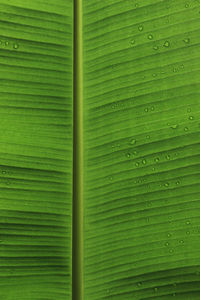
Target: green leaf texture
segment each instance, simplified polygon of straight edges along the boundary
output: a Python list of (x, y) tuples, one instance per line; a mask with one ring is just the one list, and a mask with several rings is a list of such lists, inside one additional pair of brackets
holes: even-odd
[(200, 86), (200, 0), (142, 0), (83, 0), (83, 17), (84, 123), (84, 252), (84, 287), (86, 300), (101, 300), (105, 299), (122, 300), (167, 300), (171, 299), (190, 300), (200, 299), (200, 245), (199, 234), (200, 230), (199, 157), (200, 102), (199, 98)]
[(53, 299), (51, 300), (71, 299), (71, 250), (72, 184), (72, 73), (73, 63), (72, 59), (73, 17), (72, 0), (36, 0), (32, 1), (16, 0), (0, 0), (0, 133), (0, 278), (0, 300), (6, 300)]

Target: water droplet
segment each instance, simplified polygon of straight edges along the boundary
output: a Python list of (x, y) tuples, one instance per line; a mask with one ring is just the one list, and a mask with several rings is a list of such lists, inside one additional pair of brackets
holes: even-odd
[(139, 31), (143, 31), (143, 25), (140, 25), (138, 28)]
[(183, 244), (185, 242), (182, 240), (180, 240), (179, 243)]
[(112, 181), (113, 179), (112, 175), (111, 177), (110, 175), (109, 180)]
[(9, 44), (8, 40), (7, 42), (6, 40), (5, 45), (8, 46)]
[(153, 39), (153, 35), (151, 34), (149, 34), (148, 37), (149, 40), (152, 40)]
[(172, 249), (170, 249), (169, 252), (172, 253), (175, 251)]
[(2, 174), (5, 175), (6, 173), (5, 169), (4, 171), (3, 169)]
[(136, 167), (139, 167), (139, 162), (136, 162), (135, 166), (136, 164)]
[(154, 111), (155, 107), (153, 105), (151, 108), (151, 111)]
[(182, 63), (180, 66), (181, 69), (184, 69), (184, 65)]
[(173, 68), (173, 72), (175, 73), (178, 72), (178, 68)]
[(157, 286), (156, 288), (155, 286), (154, 291), (157, 292), (158, 290)]
[(169, 183), (168, 182), (164, 184), (165, 187), (169, 187)]
[(193, 120), (195, 118), (193, 116), (189, 116), (189, 120)]
[(131, 45), (134, 45), (135, 44), (135, 40), (133, 39), (130, 41)]
[(190, 221), (189, 220), (185, 222), (187, 223), (185, 224), (190, 225)]
[(148, 108), (145, 108), (144, 111), (147, 112), (148, 112)]
[(190, 233), (190, 231), (187, 231), (186, 234), (189, 235)]
[(170, 155), (167, 155), (166, 158), (168, 160), (170, 160)]
[(186, 127), (185, 126), (184, 131), (188, 131), (188, 127)]
[(155, 73), (153, 73), (152, 76), (155, 77), (158, 75)]
[(155, 162), (159, 162), (159, 158), (157, 158), (159, 157), (155, 158)]
[(140, 6), (139, 5), (137, 2), (135, 5), (136, 8)]
[(126, 155), (127, 158), (130, 158), (131, 156), (130, 152), (129, 154), (128, 152)]
[(19, 45), (15, 43), (13, 46), (14, 49), (18, 49), (19, 47)]
[(169, 41), (165, 41), (163, 45), (165, 47), (169, 47), (170, 46), (170, 42)]
[(144, 159), (143, 158), (142, 162), (145, 166), (146, 163), (146, 160)]
[(132, 145), (136, 144), (136, 140), (135, 139), (131, 139), (130, 144)]
[(150, 139), (150, 136), (148, 135), (145, 137), (148, 139)]
[(185, 5), (185, 8), (188, 8), (189, 6), (189, 4), (187, 2)]
[(191, 108), (189, 108), (188, 107), (187, 112), (191, 112)]
[(138, 282), (137, 285), (139, 287), (143, 284), (140, 282)]
[(171, 237), (171, 234), (169, 233), (166, 235), (169, 237)]
[(188, 38), (186, 38), (182, 41), (185, 42), (187, 44), (189, 44), (190, 43), (190, 39)]
[(173, 129), (177, 129), (178, 125), (176, 124), (175, 124), (170, 127)]
[(154, 46), (153, 49), (154, 50), (158, 50), (160, 48), (158, 46)]
[(133, 154), (136, 155), (137, 153), (137, 151), (133, 151)]
[(155, 171), (155, 168), (153, 166), (152, 170)]
[(166, 241), (165, 246), (169, 246), (169, 242), (167, 242)]
[(180, 183), (180, 181), (178, 181), (177, 180), (176, 185), (179, 185)]

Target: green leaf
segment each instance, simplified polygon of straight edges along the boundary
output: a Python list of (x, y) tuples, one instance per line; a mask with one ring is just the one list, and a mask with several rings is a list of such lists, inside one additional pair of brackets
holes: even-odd
[(0, 0), (0, 127), (1, 131), (0, 154), (0, 300), (72, 299), (77, 300), (168, 300), (172, 298), (183, 300), (200, 300), (200, 252), (199, 145), (200, 89), (199, 56), (200, 0), (164, 0), (33, 0)]
[(71, 252), (72, 210), (72, 84), (73, 60), (72, 62), (73, 15), (72, 0), (66, 0), (49, 1), (0, 0), (0, 64), (1, 68), (0, 79), (0, 127), (1, 131), (0, 150), (0, 266), (0, 299), (5, 300), (52, 299), (71, 299), (71, 280), (72, 256)]
[(157, 0), (131, 1), (84, 1), (83, 15), (84, 91), (85, 134), (84, 145), (85, 186), (84, 201), (84, 282), (85, 300), (110, 299), (118, 300), (171, 299), (200, 299), (199, 273), (200, 269), (199, 240), (200, 219), (199, 204), (199, 121), (200, 114), (199, 86), (199, 33), (200, 23), (199, 14), (200, 8), (199, 1), (161, 1)]

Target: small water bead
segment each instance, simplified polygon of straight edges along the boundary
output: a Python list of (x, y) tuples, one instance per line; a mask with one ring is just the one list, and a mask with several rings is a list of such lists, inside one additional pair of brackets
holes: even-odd
[(154, 111), (155, 109), (155, 107), (153, 105), (151, 108), (151, 111)]
[(153, 39), (153, 35), (151, 34), (149, 34), (148, 37), (149, 40), (152, 40)]
[(156, 288), (155, 286), (154, 291), (157, 292), (158, 290), (157, 286)]
[(136, 155), (137, 153), (137, 151), (133, 151), (133, 154)]
[(172, 249), (170, 249), (169, 252), (172, 253), (175, 251)]
[(176, 293), (173, 293), (174, 298), (176, 295)]
[(179, 243), (182, 244), (185, 242), (182, 240), (180, 240)]
[(130, 152), (129, 154), (128, 152), (126, 155), (127, 158), (130, 158), (131, 156)]
[(184, 131), (188, 131), (188, 127), (186, 127), (185, 126)]
[(150, 139), (150, 136), (148, 135), (145, 137), (148, 139)]
[(159, 162), (159, 158), (158, 157), (154, 159), (156, 161), (154, 162)]
[(166, 158), (168, 160), (170, 160), (170, 155), (167, 155)]
[(191, 108), (188, 108), (187, 111), (188, 113), (191, 112)]
[(138, 2), (137, 4), (136, 2), (135, 7), (138, 8), (139, 6)]
[(190, 233), (190, 231), (187, 231), (186, 234), (189, 235)]
[(176, 124), (175, 124), (170, 127), (173, 129), (177, 129), (178, 125)]
[(18, 49), (19, 47), (19, 46), (16, 42), (13, 46), (14, 49)]
[(144, 165), (147, 163), (145, 159), (143, 159), (142, 162)]
[(190, 43), (190, 39), (189, 38), (185, 38), (183, 41), (184, 43), (189, 44)]
[(194, 120), (194, 117), (193, 116), (189, 116), (189, 120)]
[(171, 237), (171, 234), (169, 233), (166, 235), (169, 237)]
[(136, 167), (139, 167), (139, 162), (136, 162), (135, 166), (136, 164)]
[(152, 76), (155, 77), (158, 75), (155, 73), (153, 73)]
[(169, 187), (169, 183), (168, 182), (164, 184), (165, 187)]
[(155, 171), (155, 168), (153, 166), (152, 170)]
[(143, 284), (140, 282), (138, 282), (137, 285), (139, 287)]
[(153, 49), (154, 50), (158, 50), (160, 48), (158, 46), (154, 46)]
[(6, 173), (5, 169), (4, 171), (3, 169), (2, 174), (5, 175)]
[(148, 108), (145, 108), (144, 111), (147, 112), (148, 112)]
[(131, 139), (130, 144), (132, 145), (136, 144), (136, 140), (135, 139)]
[(6, 40), (5, 45), (8, 46), (9, 44), (8, 40), (7, 42)]
[(185, 224), (190, 225), (190, 221), (189, 220), (185, 222), (187, 223)]
[(140, 25), (138, 28), (139, 31), (143, 31), (144, 27), (143, 29), (143, 25)]
[(187, 2), (185, 5), (185, 8), (188, 8), (189, 6), (189, 4)]
[(166, 241), (165, 246), (169, 246), (169, 242), (167, 242)]
[(178, 181), (177, 180), (176, 185), (179, 185), (180, 183), (180, 181)]
[(165, 48), (166, 46), (166, 48), (170, 46), (170, 42), (169, 41), (165, 41), (163, 45)]

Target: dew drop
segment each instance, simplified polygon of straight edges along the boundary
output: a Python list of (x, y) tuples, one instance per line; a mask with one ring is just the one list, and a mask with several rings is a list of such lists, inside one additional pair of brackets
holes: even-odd
[(151, 111), (154, 111), (155, 107), (153, 105), (151, 108)]
[(178, 181), (177, 180), (176, 185), (179, 185), (180, 183), (180, 181)]
[(168, 160), (170, 160), (170, 155), (167, 155), (166, 158)]
[(150, 136), (148, 135), (145, 137), (148, 139), (150, 139)]
[(136, 144), (136, 140), (135, 139), (131, 139), (130, 144), (132, 145)]
[(185, 8), (188, 8), (189, 6), (189, 4), (187, 2), (185, 5)]
[(173, 129), (177, 129), (178, 125), (176, 124), (175, 124), (170, 127)]
[(126, 156), (128, 158), (130, 158), (131, 154), (129, 153), (127, 153)]
[(169, 246), (169, 242), (167, 242), (166, 241), (165, 246)]
[(136, 162), (135, 166), (136, 164), (136, 167), (139, 167), (139, 162)]
[(6, 40), (5, 45), (8, 46), (9, 44), (8, 40), (7, 42)]
[(172, 253), (175, 251), (172, 249), (170, 249), (169, 252)]
[(193, 120), (195, 118), (193, 116), (189, 116), (189, 120)]
[(148, 112), (148, 108), (145, 108), (144, 111), (147, 112)]
[(140, 282), (138, 282), (137, 285), (139, 287), (143, 284)]
[(140, 25), (138, 28), (139, 31), (143, 31), (143, 25)]
[(143, 158), (142, 162), (145, 166), (146, 163), (146, 160), (144, 159)]
[(185, 224), (190, 225), (190, 221), (189, 220), (185, 222), (187, 223)]
[(154, 46), (153, 49), (154, 50), (158, 50), (160, 48), (158, 46)]
[(171, 237), (171, 234), (169, 233), (166, 235), (169, 237)]
[(154, 291), (157, 292), (158, 290), (157, 286), (156, 288), (155, 286)]
[(188, 131), (188, 127), (186, 127), (185, 126), (184, 131)]
[(190, 43), (190, 39), (189, 38), (185, 38), (183, 41), (184, 43), (189, 44)]
[(153, 35), (151, 34), (149, 34), (148, 37), (149, 40), (152, 40), (153, 39)]
[(155, 162), (159, 162), (159, 158), (157, 158), (159, 157), (155, 158)]
[(165, 187), (169, 187), (169, 183), (168, 182), (164, 184)]
[(137, 151), (134, 151), (133, 154), (136, 155), (137, 153)]
[(190, 233), (190, 231), (187, 231), (186, 234), (189, 235)]
[(133, 39), (130, 41), (131, 45), (134, 45), (135, 44), (135, 40)]
[(170, 46), (170, 42), (169, 41), (165, 41), (163, 45), (165, 48), (166, 46), (166, 48)]
[(5, 169), (4, 171), (3, 169), (2, 174), (5, 175), (6, 173)]
[(152, 76), (155, 77), (158, 75), (155, 73), (153, 73)]
[(185, 242), (182, 240), (180, 240), (179, 243), (183, 244)]
[(188, 113), (191, 112), (191, 108), (188, 108), (187, 111)]
[(155, 171), (155, 168), (153, 166), (152, 170)]
[(19, 45), (15, 43), (13, 46), (14, 49), (18, 49), (19, 47)]

